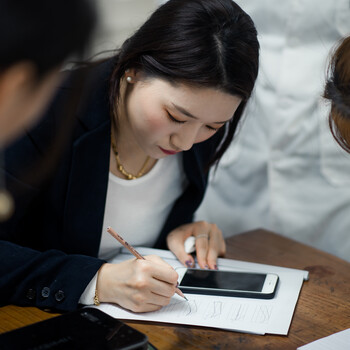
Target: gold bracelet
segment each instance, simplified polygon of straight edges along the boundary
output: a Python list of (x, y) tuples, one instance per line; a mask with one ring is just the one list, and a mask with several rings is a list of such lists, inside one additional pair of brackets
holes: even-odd
[(94, 301), (94, 305), (99, 306), (100, 304), (100, 302), (98, 296), (97, 287), (95, 290)]

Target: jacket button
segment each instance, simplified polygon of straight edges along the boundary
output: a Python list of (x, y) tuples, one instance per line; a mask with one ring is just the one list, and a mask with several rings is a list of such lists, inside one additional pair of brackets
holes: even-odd
[(44, 298), (48, 298), (50, 294), (50, 288), (48, 287), (44, 287), (41, 292), (41, 296)]
[(56, 301), (60, 302), (61, 301), (65, 298), (65, 293), (61, 290), (60, 290), (56, 292), (55, 297)]
[(26, 298), (30, 300), (31, 300), (35, 299), (36, 295), (36, 291), (33, 289), (28, 289), (27, 293), (26, 294)]

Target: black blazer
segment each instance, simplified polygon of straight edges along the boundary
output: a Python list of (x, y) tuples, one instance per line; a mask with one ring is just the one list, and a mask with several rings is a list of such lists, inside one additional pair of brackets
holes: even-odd
[[(62, 310), (71, 310), (77, 308), (79, 298), (89, 282), (104, 262), (97, 258), (101, 236), (108, 179), (110, 151), (110, 107), (108, 97), (109, 79), (113, 66), (113, 60), (109, 60), (86, 69), (88, 78), (80, 101), (75, 113), (76, 123), (71, 136), (55, 170), (39, 186), (27, 183), (22, 170), (27, 166), (32, 166), (47, 150), (60, 122), (60, 108), (74, 91), (71, 81), (76, 72), (71, 73), (59, 89), (53, 102), (40, 123), (6, 151), (6, 179), (10, 191), (15, 193), (16, 205), (16, 212), (9, 221), (0, 224), (0, 303), (5, 304), (9, 303)], [(221, 132), (205, 142), (196, 145), (189, 151), (183, 153), (184, 168), (189, 185), (175, 203), (155, 244), (156, 248), (166, 248), (166, 237), (169, 232), (180, 225), (192, 221), (194, 213), (203, 198), (207, 182), (207, 174), (204, 170), (210, 158), (216, 150), (222, 136)]]

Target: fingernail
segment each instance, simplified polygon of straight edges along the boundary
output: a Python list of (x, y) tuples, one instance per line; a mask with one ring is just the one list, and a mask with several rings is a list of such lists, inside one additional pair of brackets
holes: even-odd
[(216, 265), (214, 265), (214, 269), (217, 270), (218, 270), (218, 266)]
[(185, 261), (186, 266), (188, 267), (192, 267), (193, 263), (191, 260), (186, 260), (188, 261)]
[(205, 269), (209, 269), (209, 266), (207, 265), (205, 265)]
[(178, 287), (179, 283), (178, 281), (176, 284), (176, 289)]

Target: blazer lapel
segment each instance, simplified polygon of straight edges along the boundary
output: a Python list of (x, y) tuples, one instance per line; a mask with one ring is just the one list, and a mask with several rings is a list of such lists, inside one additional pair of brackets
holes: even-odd
[(106, 121), (99, 127), (94, 130), (87, 133), (77, 140), (74, 145), (72, 159), (72, 164), (65, 204), (63, 230), (65, 235), (63, 243), (67, 251), (73, 253), (77, 252), (88, 255), (97, 256), (101, 237), (108, 181), (110, 149), (110, 122)]
[(76, 131), (81, 134), (75, 141), (73, 146), (68, 186), (64, 214), (63, 230), (65, 235), (63, 244), (68, 252), (97, 256), (99, 248), (102, 230), (108, 182), (110, 151), (110, 108), (108, 96), (109, 80), (114, 60), (110, 59), (92, 68), (91, 74), (87, 84), (85, 97), (78, 113), (79, 125), (81, 129)]

